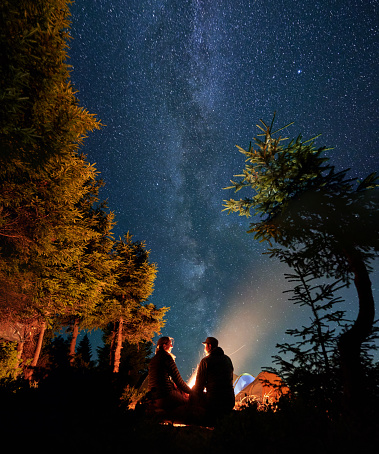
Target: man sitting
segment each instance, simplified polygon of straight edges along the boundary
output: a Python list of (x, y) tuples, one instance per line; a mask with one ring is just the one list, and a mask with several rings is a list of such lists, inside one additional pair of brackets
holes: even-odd
[(197, 370), (196, 381), (191, 393), (191, 402), (204, 408), (206, 417), (206, 420), (213, 423), (216, 419), (225, 415), (231, 412), (235, 404), (235, 399), (233, 387), (233, 365), (231, 360), (218, 345), (218, 340), (213, 337), (209, 337), (203, 342), (206, 355), (201, 361)]

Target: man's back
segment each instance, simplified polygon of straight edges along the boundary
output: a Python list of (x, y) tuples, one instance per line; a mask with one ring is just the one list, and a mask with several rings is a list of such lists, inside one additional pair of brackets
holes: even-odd
[(228, 356), (224, 354), (223, 350), (219, 346), (204, 359), (207, 364), (207, 376), (206, 385), (207, 393), (214, 394), (214, 393), (218, 394), (233, 391), (233, 366), (232, 362)]
[[(216, 347), (204, 358), (200, 362), (197, 374), (194, 390), (194, 395), (201, 399), (205, 398), (205, 404), (209, 417), (218, 417), (229, 412), (233, 409), (235, 403), (235, 399), (233, 387), (233, 365), (230, 359), (223, 351), (220, 347)], [(203, 394), (204, 388), (206, 388), (206, 393)]]

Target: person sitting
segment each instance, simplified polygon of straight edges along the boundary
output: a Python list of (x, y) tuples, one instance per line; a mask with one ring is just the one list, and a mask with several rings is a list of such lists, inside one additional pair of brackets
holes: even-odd
[(235, 399), (233, 387), (233, 365), (231, 360), (218, 345), (218, 340), (213, 337), (209, 337), (203, 342), (206, 355), (201, 361), (198, 368), (194, 387), (192, 388), (191, 401), (204, 408), (206, 421), (213, 423), (219, 418), (231, 412), (235, 404)]
[(148, 387), (150, 398), (154, 401), (154, 410), (159, 410), (170, 411), (187, 404), (189, 401), (189, 395), (192, 391), (184, 381), (181, 376), (175, 362), (175, 356), (171, 353), (173, 346), (173, 338), (164, 336), (158, 340), (155, 355), (151, 360), (149, 364), (148, 379)]

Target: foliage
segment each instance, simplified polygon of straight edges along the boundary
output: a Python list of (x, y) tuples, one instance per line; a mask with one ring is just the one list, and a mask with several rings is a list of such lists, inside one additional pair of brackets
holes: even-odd
[(85, 333), (85, 334), (79, 343), (76, 353), (77, 355), (76, 361), (80, 361), (80, 366), (83, 367), (90, 368), (94, 366), (94, 361), (92, 361), (92, 349), (89, 338), (87, 333)]
[(0, 380), (9, 379), (16, 379), (20, 371), (18, 365), (19, 362), (17, 348), (17, 343), (13, 342), (0, 342)]
[(149, 262), (149, 251), (146, 250), (145, 243), (138, 241), (133, 241), (132, 235), (128, 232), (124, 237), (115, 242), (113, 249), (113, 256), (118, 259), (118, 266), (115, 271), (117, 279), (115, 284), (112, 289), (108, 299), (112, 299), (112, 310), (110, 314), (110, 321), (117, 321), (120, 316), (131, 322), (130, 331), (130, 335), (133, 336), (134, 327), (133, 322), (139, 311), (142, 302), (146, 301), (153, 291), (157, 270), (157, 264)]
[(80, 289), (69, 270), (79, 262), (88, 241), (93, 239), (96, 234), (84, 217), (79, 202), (86, 197), (96, 176), (95, 168), (79, 153), (79, 148), (88, 132), (99, 128), (100, 124), (94, 117), (78, 105), (78, 101), (69, 81), (69, 67), (66, 62), (69, 19), (68, 1), (59, 0), (46, 2), (38, 0), (21, 2), (3, 1), (0, 8), (0, 45), (2, 61), (0, 77), (0, 201), (2, 208), (0, 215), (0, 242), (1, 252), (0, 281), (7, 290), (0, 302), (0, 311), (3, 318), (15, 313), (19, 319), (27, 319), (37, 314), (46, 317), (65, 310), (71, 301), (66, 298)]
[(7, 156), (11, 161), (11, 165), (0, 171), (5, 172), (31, 168), (41, 169), (54, 157), (58, 158), (64, 154), (69, 155), (77, 151), (88, 131), (100, 127), (93, 116), (79, 106), (73, 89), (69, 81), (70, 66), (66, 63), (69, 38), (69, 0), (51, 0), (47, 2), (43, 0), (23, 1), (6, 0), (1, 3), (0, 15), (1, 25), (1, 97), (0, 120), (1, 124), (0, 135), (2, 143), (2, 157)]
[(336, 408), (341, 400), (340, 392), (341, 384), (339, 365), (335, 357), (338, 337), (347, 321), (344, 317), (345, 313), (343, 310), (334, 308), (344, 303), (342, 299), (333, 295), (344, 286), (339, 279), (328, 283), (315, 277), (312, 271), (314, 267), (313, 261), (305, 261), (293, 251), (274, 249), (271, 254), (291, 266), (293, 273), (285, 275), (286, 279), (295, 286), (286, 292), (293, 294), (289, 300), (300, 306), (307, 307), (311, 311), (310, 325), (287, 330), (286, 334), (293, 337), (296, 342), (277, 344), (278, 354), (273, 356), (273, 361), (278, 367), (271, 369), (283, 378), (290, 388), (293, 397), (306, 399), (310, 404), (325, 408), (331, 413), (332, 407)]
[[(88, 134), (102, 126), (95, 116), (81, 106), (70, 80), (71, 67), (68, 63), (68, 45), (70, 38), (70, 0), (6, 0), (0, 3), (0, 56), (2, 64), (0, 68), (0, 285), (3, 291), (0, 296), (0, 320), (4, 323), (11, 321), (26, 328), (30, 326), (59, 331), (62, 326), (74, 326), (83, 329), (104, 328), (109, 322), (125, 318), (124, 335), (138, 344), (140, 339), (148, 339), (162, 326), (165, 309), (161, 310), (150, 304), (141, 305), (152, 291), (157, 267), (141, 257), (141, 266), (131, 266), (133, 260), (122, 252), (123, 242), (115, 242), (112, 236), (115, 216), (99, 198), (99, 191), (103, 184), (95, 168), (80, 151)], [(67, 342), (57, 338), (45, 342), (43, 366), (48, 368), (49, 353), (53, 362), (63, 363), (67, 358), (63, 352)], [(88, 364), (88, 352), (80, 345), (76, 359)], [(33, 343), (31, 337), (26, 339), (24, 353), (29, 355)], [(76, 338), (72, 337), (71, 352), (75, 349)], [(36, 352), (32, 364), (39, 360)], [(51, 342), (51, 352), (47, 346)]]
[(44, 344), (43, 356), (46, 356), (47, 360), (46, 359), (45, 365), (46, 369), (53, 370), (59, 368), (65, 368), (69, 367), (69, 359), (68, 355), (69, 341), (70, 340), (60, 335), (53, 337), (55, 333), (51, 332), (46, 337)]
[[(254, 233), (254, 238), (260, 241), (276, 242), (282, 249), (271, 250), (272, 255), (281, 258), (296, 270), (292, 278), (301, 282), (301, 287), (295, 286), (293, 301), (308, 304), (312, 311), (314, 320), (310, 329), (294, 330), (290, 333), (297, 337), (304, 337), (304, 342), (298, 342), (296, 349), (289, 344), (281, 346), (283, 351), (292, 351), (303, 369), (320, 346), (326, 365), (327, 361), (326, 347), (332, 338), (330, 333), (322, 331), (324, 321), (341, 321), (341, 312), (330, 312), (336, 301), (332, 296), (340, 282), (347, 285), (353, 281), (358, 293), (359, 313), (354, 323), (340, 335), (338, 341), (339, 357), (344, 376), (344, 388), (346, 403), (357, 411), (359, 401), (358, 388), (362, 380), (361, 355), (363, 345), (373, 332), (375, 308), (369, 275), (372, 260), (378, 256), (379, 246), (378, 226), (379, 222), (379, 191), (378, 176), (372, 173), (359, 183), (347, 177), (348, 170), (337, 172), (323, 153), (328, 149), (324, 147), (314, 148), (315, 138), (305, 141), (299, 136), (292, 141), (275, 135), (285, 128), (273, 130), (275, 115), (269, 127), (262, 121), (258, 126), (263, 133), (254, 138), (255, 147), (250, 144), (248, 151), (238, 147), (247, 158), (247, 163), (238, 181), (233, 181), (229, 189), (239, 190), (246, 188), (252, 190), (252, 195), (246, 199), (224, 201), (225, 211), (238, 213), (242, 216), (256, 216), (259, 220), (250, 224), (249, 233)], [(334, 283), (331, 288), (324, 284), (319, 285), (320, 294), (314, 298), (309, 295), (308, 277), (321, 279), (330, 278)], [(313, 344), (307, 352), (300, 350), (308, 344)], [(320, 312), (324, 310), (329, 312), (320, 318)], [(326, 299), (327, 303), (319, 304), (322, 299)]]
[[(251, 189), (254, 196), (238, 200), (224, 200), (227, 213), (236, 212), (241, 216), (257, 216), (259, 221), (250, 224), (249, 233), (254, 233), (254, 238), (260, 241), (276, 242), (282, 246), (290, 248), (302, 245), (304, 257), (313, 258), (321, 275), (331, 275), (349, 281), (351, 272), (344, 251), (351, 244), (358, 248), (367, 263), (375, 257), (379, 247), (379, 238), (377, 234), (379, 194), (378, 176), (373, 172), (361, 182), (346, 178), (348, 170), (337, 172), (329, 162), (329, 158), (322, 156), (327, 147), (314, 148), (315, 138), (305, 141), (299, 135), (296, 140), (292, 140), (285, 146), (281, 144), (289, 139), (273, 136), (288, 126), (273, 131), (274, 117), (270, 127), (261, 120), (263, 126), (257, 125), (264, 132), (255, 138), (255, 148), (250, 144), (248, 151), (237, 147), (247, 158), (247, 162), (239, 181), (232, 181), (232, 185), (225, 189), (233, 189), (237, 192), (244, 188)], [(365, 235), (362, 235), (362, 222), (365, 226)]]
[[(87, 332), (82, 338), (77, 348), (74, 361), (71, 365), (69, 355), (69, 346), (71, 341), (70, 337), (65, 337), (61, 335), (54, 335), (54, 331), (50, 330), (46, 338), (42, 355), (39, 364), (45, 367), (44, 374), (49, 373), (54, 370), (67, 368), (71, 366), (76, 368), (85, 369), (90, 369), (95, 366), (95, 362), (92, 359), (92, 349)], [(46, 357), (46, 361), (43, 363), (43, 357)]]
[(130, 343), (137, 344), (142, 341), (150, 341), (155, 334), (159, 334), (161, 328), (164, 324), (163, 318), (168, 308), (164, 307), (159, 309), (153, 304), (146, 302), (153, 291), (157, 270), (156, 263), (149, 263), (149, 251), (147, 251), (143, 242), (133, 240), (131, 235), (127, 233), (124, 238), (114, 243), (113, 256), (118, 264), (115, 269), (116, 281), (104, 299), (103, 304), (99, 305), (98, 312), (102, 319), (112, 326), (111, 354), (114, 371), (118, 373), (122, 346), (124, 338)]
[[(122, 376), (122, 380), (132, 386), (139, 386), (142, 378), (147, 375), (149, 360), (152, 354), (152, 341), (142, 341), (137, 344), (131, 343), (126, 339), (123, 340), (121, 353), (119, 374)], [(98, 360), (98, 368), (102, 371), (108, 371), (112, 370), (112, 356), (111, 354), (113, 338), (113, 327), (111, 323), (108, 327), (103, 330), (103, 345), (97, 348)]]
[(140, 391), (134, 387), (129, 385), (127, 385), (124, 389), (124, 390), (120, 398), (120, 407), (126, 409), (130, 409), (134, 410), (138, 402), (145, 396), (146, 392), (147, 391)]

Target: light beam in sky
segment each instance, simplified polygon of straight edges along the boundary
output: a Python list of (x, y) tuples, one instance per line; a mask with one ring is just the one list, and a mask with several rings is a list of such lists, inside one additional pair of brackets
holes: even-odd
[(265, 365), (262, 354), (264, 351), (267, 358), (270, 354), (270, 347), (272, 357), (275, 353), (275, 346), (270, 339), (275, 338), (275, 334), (279, 334), (275, 341), (282, 340), (282, 333), (277, 333), (279, 322), (286, 320), (288, 324), (287, 328), (291, 327), (293, 316), (293, 305), (283, 294), (283, 290), (288, 287), (284, 279), (265, 279), (266, 275), (281, 276), (286, 268), (283, 264), (273, 264), (272, 268), (264, 270), (254, 278), (254, 285), (248, 282), (233, 291), (234, 295), (228, 305), (228, 309), (224, 312), (221, 323), (217, 329), (217, 337), (226, 354), (232, 357), (236, 375), (246, 372), (257, 375), (263, 367), (270, 365), (268, 360)]

